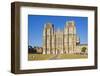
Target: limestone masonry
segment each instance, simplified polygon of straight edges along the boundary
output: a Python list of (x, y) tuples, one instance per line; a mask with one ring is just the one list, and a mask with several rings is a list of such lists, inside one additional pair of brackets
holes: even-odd
[[(88, 48), (87, 47), (87, 44), (80, 44), (80, 39), (77, 34), (76, 29), (75, 22), (73, 21), (68, 21), (68, 23), (67, 21), (63, 30), (57, 29), (58, 30), (54, 29), (54, 25), (51, 23), (47, 23), (44, 25), (43, 34), (43, 54), (62, 54), (77, 53), (81, 53), (82, 48), (84, 47)], [(86, 53), (87, 51), (87, 50), (86, 48)]]

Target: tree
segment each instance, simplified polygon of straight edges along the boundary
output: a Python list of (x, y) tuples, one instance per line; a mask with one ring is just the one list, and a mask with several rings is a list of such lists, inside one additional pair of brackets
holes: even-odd
[(86, 47), (82, 47), (81, 52), (84, 53), (85, 53), (87, 48)]
[(36, 54), (37, 53), (36, 49), (35, 49), (31, 46), (29, 44), (28, 49), (28, 53)]
[(29, 45), (28, 48), (31, 49), (32, 49), (32, 46)]

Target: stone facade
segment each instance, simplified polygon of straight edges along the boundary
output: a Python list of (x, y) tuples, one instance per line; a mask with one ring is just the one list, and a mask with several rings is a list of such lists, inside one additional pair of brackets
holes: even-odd
[(87, 49), (87, 45), (86, 44), (82, 44), (81, 46), (80, 41), (78, 35), (77, 37), (75, 22), (73, 21), (69, 21), (67, 22), (66, 23), (64, 29), (64, 30), (57, 29), (57, 30), (54, 29), (54, 25), (51, 23), (47, 23), (44, 25), (43, 36), (43, 54), (61, 54), (76, 53), (80, 53), (82, 48), (82, 47), (86, 47)]

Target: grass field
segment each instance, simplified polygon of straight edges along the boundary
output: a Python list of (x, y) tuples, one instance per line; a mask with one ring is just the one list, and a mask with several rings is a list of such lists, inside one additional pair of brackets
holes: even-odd
[(74, 54), (60, 54), (59, 57), (61, 59), (77, 59), (88, 58), (88, 56), (86, 55)]
[(88, 56), (87, 55), (73, 54), (60, 54), (56, 55), (52, 54), (28, 54), (28, 59), (29, 61), (36, 60), (50, 60), (63, 59), (81, 59), (88, 58)]
[(48, 60), (48, 59), (53, 57), (55, 55), (51, 55), (49, 54), (50, 55), (42, 54), (28, 54), (28, 60)]

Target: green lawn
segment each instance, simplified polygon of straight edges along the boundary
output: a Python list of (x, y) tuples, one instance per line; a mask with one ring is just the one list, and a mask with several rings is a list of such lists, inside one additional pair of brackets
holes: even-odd
[[(29, 61), (36, 60), (45, 60), (58, 59), (79, 59), (82, 58), (80, 59), (88, 58), (88, 56), (87, 55), (73, 54), (61, 54), (57, 55), (51, 54), (28, 54), (28, 59)], [(55, 57), (56, 57), (56, 58), (55, 59)]]
[(77, 59), (84, 58), (88, 58), (88, 56), (86, 55), (74, 54), (60, 54), (58, 57), (58, 58), (63, 59)]
[(52, 57), (55, 55), (48, 54), (50, 55), (42, 54), (28, 54), (28, 60), (47, 60)]

